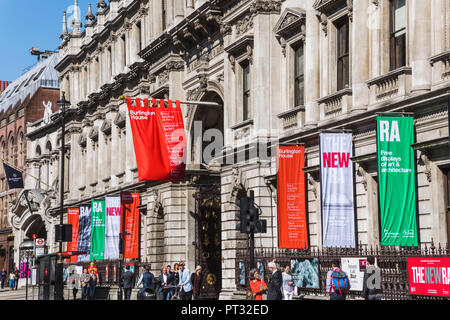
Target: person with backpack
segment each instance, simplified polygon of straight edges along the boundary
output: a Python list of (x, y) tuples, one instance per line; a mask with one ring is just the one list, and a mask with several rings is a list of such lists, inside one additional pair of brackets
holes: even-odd
[(346, 300), (346, 297), (350, 289), (350, 281), (346, 273), (340, 269), (340, 260), (336, 259), (332, 261), (332, 269), (327, 273), (326, 284), (326, 290), (330, 296), (330, 300)]

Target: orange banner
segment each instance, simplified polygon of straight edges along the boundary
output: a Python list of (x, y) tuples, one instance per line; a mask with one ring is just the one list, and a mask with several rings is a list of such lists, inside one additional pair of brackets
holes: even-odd
[(278, 171), (277, 180), (278, 202), (278, 228), (279, 248), (286, 249), (308, 249), (308, 238), (306, 214), (305, 177), (303, 170), (305, 163), (305, 147), (278, 147), (277, 151)]
[[(67, 243), (67, 251), (70, 252), (77, 251), (78, 249), (78, 243), (79, 221), (79, 208), (68, 208), (68, 224), (72, 224), (72, 242)], [(68, 262), (77, 262), (77, 256), (75, 255), (76, 256), (72, 256)]]
[(126, 234), (124, 238), (125, 243), (124, 254), (124, 259), (139, 259), (139, 208), (138, 210), (140, 195), (139, 193), (122, 193), (121, 196), (121, 211), (124, 216), (125, 221), (121, 225), (121, 231), (123, 234), (123, 228), (125, 227)]

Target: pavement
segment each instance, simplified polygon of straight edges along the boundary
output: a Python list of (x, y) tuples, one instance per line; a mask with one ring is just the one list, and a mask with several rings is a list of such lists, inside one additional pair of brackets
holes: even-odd
[[(16, 300), (26, 300), (26, 293), (25, 288), (20, 289), (16, 290), (10, 291), (8, 287), (4, 289), (0, 289), (0, 300), (7, 300), (11, 301)], [(32, 295), (33, 293), (31, 288), (29, 288), (28, 291), (28, 299), (32, 301)], [(36, 300), (37, 298), (37, 289), (35, 289), (34, 294)]]

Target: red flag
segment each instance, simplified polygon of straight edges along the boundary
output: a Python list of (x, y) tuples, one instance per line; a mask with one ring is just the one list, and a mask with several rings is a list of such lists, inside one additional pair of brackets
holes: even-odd
[[(67, 251), (70, 252), (74, 252), (78, 250), (78, 244), (79, 222), (79, 208), (68, 208), (68, 224), (72, 224), (72, 242), (68, 242), (67, 245)], [(77, 262), (77, 256), (73, 256), (70, 258), (70, 262)]]
[(138, 210), (140, 195), (139, 193), (122, 193), (121, 196), (121, 211), (125, 216), (125, 220), (124, 225), (121, 225), (121, 232), (126, 231), (127, 235), (124, 236), (125, 243), (124, 254), (124, 259), (139, 259), (139, 208)]
[(152, 101), (152, 107), (146, 107), (149, 103), (148, 99), (144, 99), (144, 107), (141, 106), (141, 99), (136, 99), (136, 106), (132, 105), (131, 98), (127, 98), (127, 102), (134, 143), (136, 159), (138, 170), (139, 181), (183, 181), (185, 173), (185, 161), (186, 139), (182, 114), (179, 102), (175, 107), (169, 108), (164, 107), (164, 100), (160, 100), (159, 108), (154, 98)]
[(305, 162), (305, 147), (279, 147), (277, 151), (278, 165), (277, 187), (278, 195), (279, 248), (288, 249), (308, 249), (308, 240), (306, 214), (305, 177), (303, 170)]

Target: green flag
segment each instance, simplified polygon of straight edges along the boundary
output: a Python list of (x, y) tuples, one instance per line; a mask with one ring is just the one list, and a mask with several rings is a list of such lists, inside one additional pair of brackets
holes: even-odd
[(92, 201), (92, 206), (91, 237), (91, 243), (90, 260), (104, 260), (105, 235), (105, 201)]
[(416, 215), (415, 160), (415, 154), (411, 146), (414, 142), (414, 119), (410, 117), (377, 117), (377, 144), (378, 160), (379, 194), (381, 226), (381, 245), (388, 246), (418, 246)]

